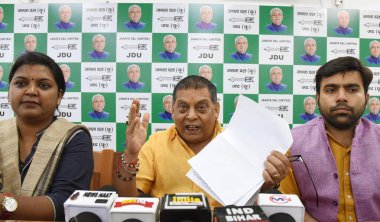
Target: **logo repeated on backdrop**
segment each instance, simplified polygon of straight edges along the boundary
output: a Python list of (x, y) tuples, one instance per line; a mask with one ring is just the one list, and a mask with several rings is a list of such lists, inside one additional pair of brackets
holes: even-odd
[(376, 98), (380, 98), (380, 22), (379, 10), (334, 9), (236, 4), (205, 4), (137, 3), (83, 4), (79, 3), (25, 4), (0, 4), (3, 14), (0, 18), (0, 120), (14, 116), (8, 101), (9, 74), (13, 61), (27, 51), (36, 51), (48, 54), (59, 64), (64, 74), (67, 90), (59, 108), (60, 116), (88, 126), (93, 136), (94, 149), (113, 148), (121, 152), (125, 145), (125, 130), (132, 99), (141, 99), (140, 114), (150, 113), (149, 134), (164, 130), (173, 124), (170, 110), (173, 105), (170, 95), (178, 82), (187, 75), (200, 75), (210, 80), (217, 88), (218, 100), (222, 108), (218, 120), (226, 127), (233, 115), (239, 94), (244, 94), (288, 121), (290, 127), (298, 126), (320, 115), (317, 107), (314, 78), (319, 67), (329, 60), (342, 56), (353, 56), (358, 58), (374, 72), (374, 77), (369, 89), (371, 101), (364, 116), (378, 122), (380, 104)]

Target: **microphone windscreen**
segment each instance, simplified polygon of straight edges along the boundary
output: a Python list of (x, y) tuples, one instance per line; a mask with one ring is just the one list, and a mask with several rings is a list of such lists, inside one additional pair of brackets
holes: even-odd
[[(109, 216), (109, 212), (112, 207), (114, 202), (118, 195), (112, 191), (97, 191), (81, 190), (77, 190), (65, 201), (64, 205), (65, 221), (70, 221), (70, 219), (74, 217), (73, 222), (77, 222), (74, 220), (77, 219), (78, 215), (83, 215), (80, 213), (86, 212), (90, 212), (98, 216), (102, 222), (110, 222)], [(91, 220), (81, 220), (84, 221), (93, 221)]]
[(298, 196), (293, 194), (271, 194), (259, 193), (257, 200), (257, 205), (260, 206), (265, 213), (268, 217), (273, 218), (272, 215), (277, 215), (273, 217), (275, 219), (279, 217), (281, 218), (282, 213), (288, 214), (292, 219), (284, 220), (290, 217), (283, 216), (284, 219), (276, 220), (271, 221), (304, 221), (305, 210), (303, 205)]
[(145, 198), (149, 198), (154, 197), (152, 195), (144, 193), (140, 193), (138, 196), (138, 197)]
[(140, 198), (132, 197), (118, 197), (115, 201), (111, 210), (110, 211), (110, 221), (115, 222), (156, 222), (158, 214), (159, 198), (144, 198), (138, 197)]
[(240, 206), (228, 205), (230, 206), (222, 207), (215, 207), (214, 210), (214, 221), (217, 222), (228, 222), (247, 221), (257, 221), (268, 222), (269, 220), (265, 213), (263, 211), (259, 206)]
[(82, 212), (77, 215), (69, 220), (69, 222), (98, 222), (102, 222), (100, 218), (95, 214), (91, 212)]
[(100, 189), (99, 187), (99, 191), (109, 191), (116, 192), (118, 195), (118, 191), (115, 186), (109, 185), (106, 185), (102, 186)]
[(212, 217), (211, 216), (211, 210), (206, 196), (202, 193), (178, 193), (174, 194), (166, 194), (162, 199), (161, 209), (160, 214), (160, 222), (210, 222)]
[(294, 218), (290, 215), (286, 213), (276, 213), (272, 215), (269, 218), (271, 222), (296, 222)]
[(122, 222), (143, 222), (143, 221), (136, 219), (127, 219)]

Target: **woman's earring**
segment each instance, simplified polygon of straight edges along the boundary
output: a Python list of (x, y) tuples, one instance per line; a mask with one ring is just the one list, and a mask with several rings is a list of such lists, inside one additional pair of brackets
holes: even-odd
[(54, 116), (59, 116), (60, 115), (60, 111), (59, 113), (58, 109), (57, 107), (54, 113)]

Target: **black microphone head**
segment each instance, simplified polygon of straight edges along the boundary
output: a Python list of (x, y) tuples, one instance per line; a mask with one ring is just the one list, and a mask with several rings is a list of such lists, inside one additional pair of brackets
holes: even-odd
[(100, 189), (99, 187), (99, 191), (109, 191), (118, 193), (118, 192), (115, 186), (109, 185), (106, 185), (102, 186)]
[(290, 215), (286, 213), (274, 213), (276, 214), (272, 214), (269, 218), (270, 221), (273, 222), (296, 222), (294, 218)]
[(234, 221), (232, 222), (241, 221), (258, 221), (269, 222), (268, 218), (260, 206), (243, 206), (227, 205), (229, 206), (221, 207), (215, 207), (214, 210), (214, 221), (217, 222), (223, 222)]
[(122, 222), (143, 222), (143, 221), (136, 219), (127, 219)]
[(207, 197), (202, 193), (178, 193), (174, 194), (167, 194), (163, 197), (161, 202), (160, 221), (163, 222), (210, 222), (212, 218), (211, 210), (209, 204)]
[(149, 198), (154, 197), (152, 195), (144, 193), (139, 193), (139, 195), (137, 197), (141, 198), (139, 197), (143, 198), (146, 197), (144, 198)]
[(80, 213), (74, 217), (73, 217), (68, 221), (71, 222), (102, 222), (102, 220), (95, 214), (91, 212), (82, 212)]

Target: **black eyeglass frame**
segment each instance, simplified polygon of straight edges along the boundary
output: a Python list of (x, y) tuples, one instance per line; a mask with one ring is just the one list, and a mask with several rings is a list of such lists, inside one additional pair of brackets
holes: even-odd
[(295, 162), (299, 161), (302, 162), (306, 169), (309, 177), (312, 183), (316, 196), (317, 203), (317, 207), (319, 207), (319, 198), (317, 190), (314, 182), (306, 163), (302, 157), (301, 155), (294, 155), (287, 157), (290, 163), (291, 162)]

